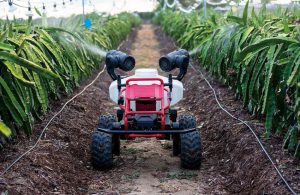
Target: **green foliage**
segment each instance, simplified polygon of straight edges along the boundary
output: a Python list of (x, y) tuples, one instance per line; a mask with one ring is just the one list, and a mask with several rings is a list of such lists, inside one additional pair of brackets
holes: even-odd
[(186, 14), (168, 10), (161, 12), (156, 16), (155, 21), (162, 26), (163, 30), (175, 39), (181, 47), (190, 50), (197, 50), (196, 57), (202, 65), (214, 75), (234, 89), (239, 97), (243, 100), (245, 107), (253, 114), (265, 121), (266, 135), (267, 139), (273, 133), (285, 135), (285, 146), (290, 150), (295, 150), (295, 156), (299, 156), (299, 151), (300, 99), (300, 39), (300, 28), (297, 24), (297, 18), (299, 13), (295, 10), (285, 10), (279, 9), (274, 13), (268, 13), (264, 7), (257, 14), (253, 9), (250, 15), (246, 6), (242, 16), (230, 15), (223, 17), (215, 13), (211, 12), (207, 20), (202, 20), (200, 15), (196, 13)]
[(1, 120), (0, 123), (0, 134), (1, 132), (4, 136), (9, 137), (11, 135), (11, 131), (5, 124), (5, 122), (4, 124)]
[(154, 16), (154, 12), (139, 12), (138, 14), (140, 18), (147, 20), (149, 20), (153, 18)]
[[(37, 24), (38, 21), (28, 22), (6, 21), (1, 21), (0, 26), (1, 30), (0, 35), (0, 109), (0, 133), (6, 137), (10, 136), (11, 132), (10, 129), (22, 130), (31, 135), (33, 122), (48, 110), (50, 100), (54, 100), (59, 98), (61, 94), (72, 92), (73, 88), (79, 86), (80, 81), (89, 76), (93, 71), (99, 67), (103, 59), (98, 53), (91, 52), (86, 45), (91, 44), (104, 50), (108, 50), (117, 47), (120, 42), (125, 39), (133, 26), (139, 24), (139, 19), (131, 14), (127, 13), (123, 13), (116, 16), (108, 17), (101, 17), (95, 14), (89, 15), (93, 22), (93, 26), (91, 30), (84, 29), (80, 22), (80, 17), (76, 16), (70, 19), (61, 20), (53, 27), (43, 27)], [(48, 21), (54, 22), (54, 18)]]

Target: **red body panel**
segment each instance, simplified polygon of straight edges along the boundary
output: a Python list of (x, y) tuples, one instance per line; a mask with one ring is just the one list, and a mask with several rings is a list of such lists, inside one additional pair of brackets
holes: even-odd
[[(140, 114), (157, 114), (157, 117), (161, 119), (161, 130), (165, 130), (165, 110), (169, 108), (170, 104), (170, 100), (168, 98), (168, 102), (166, 106), (164, 104), (164, 91), (170, 92), (164, 88), (164, 81), (160, 78), (129, 78), (126, 82), (126, 87), (120, 91), (123, 97), (125, 96), (125, 106), (121, 105), (120, 104), (120, 108), (124, 110), (124, 122), (125, 130), (128, 129), (128, 119), (131, 115)], [(144, 137), (150, 137), (163, 138), (166, 136), (163, 134), (129, 134), (125, 136), (129, 138)], [(158, 81), (150, 85), (140, 85), (135, 83), (131, 83), (134, 81)], [(135, 101), (135, 111), (131, 111), (131, 103)], [(157, 110), (157, 101), (159, 106), (161, 109)]]

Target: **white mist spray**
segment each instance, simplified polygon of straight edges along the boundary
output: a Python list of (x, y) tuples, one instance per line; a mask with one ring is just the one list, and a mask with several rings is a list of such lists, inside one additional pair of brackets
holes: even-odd
[(198, 48), (195, 48), (190, 51), (189, 50), (189, 55), (193, 55), (199, 52), (200, 51), (200, 47), (196, 47)]
[(103, 50), (97, 46), (92, 44), (84, 43), (84, 45), (83, 45), (85, 49), (86, 49), (92, 53), (98, 55), (103, 56), (101, 57), (105, 57), (107, 53), (108, 52)]
[(60, 36), (60, 39), (63, 40), (64, 40), (75, 46), (82, 46), (87, 50), (92, 53), (96, 55), (99, 55), (103, 57), (106, 57), (107, 51), (106, 51), (102, 49), (98, 46), (93, 44), (90, 44), (86, 42), (83, 40), (81, 40), (81, 44), (78, 44), (80, 43), (76, 41), (74, 37), (70, 36)]

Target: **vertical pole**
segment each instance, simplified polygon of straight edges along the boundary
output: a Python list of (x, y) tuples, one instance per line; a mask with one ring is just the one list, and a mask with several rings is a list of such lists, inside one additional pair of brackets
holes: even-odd
[(83, 23), (84, 25), (85, 18), (84, 5), (84, 1), (86, 0), (82, 0), (82, 4), (83, 12), (82, 21), (83, 19)]
[(204, 17), (205, 19), (207, 15), (206, 10), (207, 12), (206, 5), (206, 0), (203, 0), (203, 5), (204, 13)]
[(162, 0), (163, 2), (163, 10), (167, 9), (166, 8), (166, 2), (165, 1), (167, 0)]

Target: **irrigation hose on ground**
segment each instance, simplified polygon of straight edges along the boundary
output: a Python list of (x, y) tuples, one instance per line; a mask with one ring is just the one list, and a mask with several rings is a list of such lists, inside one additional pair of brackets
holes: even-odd
[[(38, 144), (42, 138), (43, 135), (47, 129), (47, 128), (54, 119), (55, 118), (65, 109), (65, 107), (77, 97), (82, 94), (85, 90), (95, 83), (96, 81), (105, 70), (106, 66), (105, 64), (102, 70), (101, 70), (93, 81), (84, 87), (84, 89), (67, 101), (63, 106), (49, 121), (43, 129), (34, 145), (28, 149), (28, 150), (23, 153), (6, 168), (0, 175), (0, 177), (2, 177), (18, 162), (25, 156), (29, 153), (34, 149), (35, 149)], [(123, 46), (124, 41), (126, 41), (128, 40), (128, 35), (126, 39), (127, 40), (123, 40), (122, 42), (117, 49), (119, 49), (122, 44)]]
[(237, 117), (232, 114), (221, 105), (221, 103), (220, 103), (215, 90), (212, 86), (208, 80), (204, 75), (200, 69), (196, 69), (190, 62), (190, 64), (192, 68), (195, 72), (199, 72), (201, 76), (206, 82), (211, 89), (214, 95), (214, 97), (219, 107), (228, 115), (232, 118), (239, 121), (240, 122), (246, 126), (251, 132), (259, 144), (264, 153), (268, 159), (271, 163), (273, 167), (276, 171), (279, 176), (286, 186), (289, 191), (294, 195), (298, 195), (297, 194), (286, 180), (282, 174), (281, 173), (279, 169), (276, 165), (267, 151), (253, 129), (252, 128), (248, 123)]
[[(212, 86), (208, 80), (204, 75), (201, 70), (198, 70), (191, 64), (192, 69), (196, 72), (199, 72), (201, 76), (206, 82), (211, 89), (214, 95), (214, 97), (219, 107), (227, 114), (234, 119), (239, 121), (249, 128), (251, 132), (259, 144), (264, 153), (267, 157), (276, 171), (277, 173), (285, 184), (288, 189), (292, 194), (297, 195), (297, 194), (292, 188), (281, 173), (269, 154), (268, 153), (260, 140), (254, 131), (248, 123), (240, 119), (232, 114), (222, 106), (218, 99), (215, 89)], [(84, 87), (84, 89), (67, 101), (63, 106), (49, 121), (43, 129), (34, 145), (27, 150), (27, 151), (23, 153), (14, 161), (1, 173), (1, 177), (7, 172), (18, 162), (25, 156), (33, 150), (37, 146), (48, 127), (55, 118), (64, 110), (67, 105), (80, 95), (85, 92), (87, 88), (88, 88), (96, 82), (96, 81), (105, 70), (106, 66), (104, 66), (102, 70), (101, 70), (93, 81)]]
[(35, 149), (37, 145), (38, 145), (47, 129), (47, 128), (56, 117), (64, 110), (66, 106), (76, 98), (86, 91), (86, 89), (93, 85), (103, 72), (105, 71), (106, 65), (104, 65), (103, 69), (100, 71), (94, 80), (83, 88), (79, 93), (75, 95), (65, 103), (62, 107), (48, 122), (41, 132), (37, 140), (33, 146), (28, 149), (28, 150), (23, 153), (15, 160), (1, 173), (1, 177), (7, 172), (18, 162), (25, 156), (29, 153), (34, 149)]

